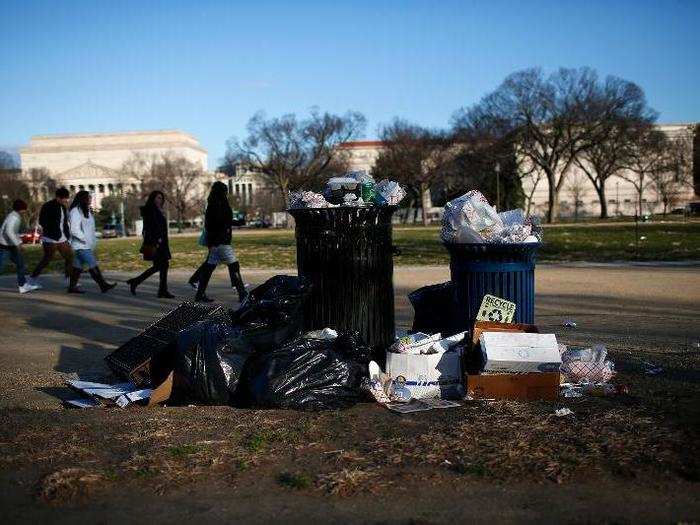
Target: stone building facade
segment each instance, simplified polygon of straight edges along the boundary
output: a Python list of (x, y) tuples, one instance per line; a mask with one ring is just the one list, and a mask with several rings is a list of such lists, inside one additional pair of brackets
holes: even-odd
[[(138, 180), (125, 180), (120, 171), (124, 163), (136, 154), (148, 159), (169, 155), (176, 157), (183, 157), (200, 167), (205, 174), (207, 170), (207, 152), (193, 135), (177, 130), (163, 130), (159, 131), (135, 131), (112, 133), (63, 134), (33, 136), (27, 146), (20, 149), (21, 169), (26, 176), (33, 169), (46, 169), (58, 184), (68, 187), (72, 193), (84, 189), (93, 193), (95, 207), (99, 209), (101, 201), (105, 196), (117, 193), (122, 189), (137, 190)], [(212, 178), (208, 176), (202, 182), (208, 184)]]

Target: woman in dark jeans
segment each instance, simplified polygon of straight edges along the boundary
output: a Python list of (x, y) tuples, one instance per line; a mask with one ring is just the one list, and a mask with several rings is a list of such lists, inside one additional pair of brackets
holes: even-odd
[(152, 261), (152, 266), (137, 277), (127, 280), (132, 295), (136, 295), (136, 287), (158, 271), (160, 280), (158, 292), (158, 298), (172, 298), (176, 297), (169, 292), (167, 283), (169, 264), (171, 257), (168, 239), (168, 227), (167, 220), (162, 210), (165, 199), (163, 192), (159, 191), (152, 191), (145, 204), (141, 209), (141, 215), (143, 219), (143, 243), (140, 251), (145, 261)]

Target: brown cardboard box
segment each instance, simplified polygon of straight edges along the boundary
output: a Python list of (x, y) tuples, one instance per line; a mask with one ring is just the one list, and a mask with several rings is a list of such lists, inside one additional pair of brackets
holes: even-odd
[(475, 399), (505, 399), (529, 401), (540, 400), (556, 400), (559, 394), (560, 376), (559, 372), (545, 373), (503, 374), (475, 375), (466, 375), (467, 395)]

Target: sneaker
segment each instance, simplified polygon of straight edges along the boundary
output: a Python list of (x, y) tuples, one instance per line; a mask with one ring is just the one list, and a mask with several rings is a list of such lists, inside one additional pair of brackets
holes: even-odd
[(20, 294), (24, 294), (40, 289), (40, 286), (35, 285), (28, 282), (27, 282), (23, 285), (18, 287), (19, 291)]

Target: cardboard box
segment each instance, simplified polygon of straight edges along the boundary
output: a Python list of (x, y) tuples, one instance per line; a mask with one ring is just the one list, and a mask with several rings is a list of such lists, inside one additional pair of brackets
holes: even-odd
[(559, 394), (560, 376), (558, 372), (548, 373), (506, 374), (493, 374), (471, 375), (466, 376), (467, 395), (475, 399), (503, 399), (529, 401), (542, 400), (556, 400)]
[(481, 333), (480, 342), (481, 349), (485, 357), (484, 372), (503, 372), (507, 373), (514, 372), (522, 373), (529, 372), (558, 372), (561, 365), (561, 358), (555, 334), (549, 334), (508, 332), (493, 332), (485, 331)]
[(404, 384), (414, 399), (432, 398), (461, 399), (464, 394), (463, 380), (461, 362), (462, 353), (461, 348), (440, 353), (416, 355), (386, 352), (386, 373), (399, 384)]
[(479, 341), (483, 331), (498, 332), (511, 332), (538, 333), (538, 329), (535, 325), (515, 323), (502, 323), (490, 321), (476, 321), (472, 335), (471, 347), (467, 349), (465, 357), (465, 368), (468, 373), (473, 374), (478, 374), (482, 369), (484, 365), (484, 361)]

